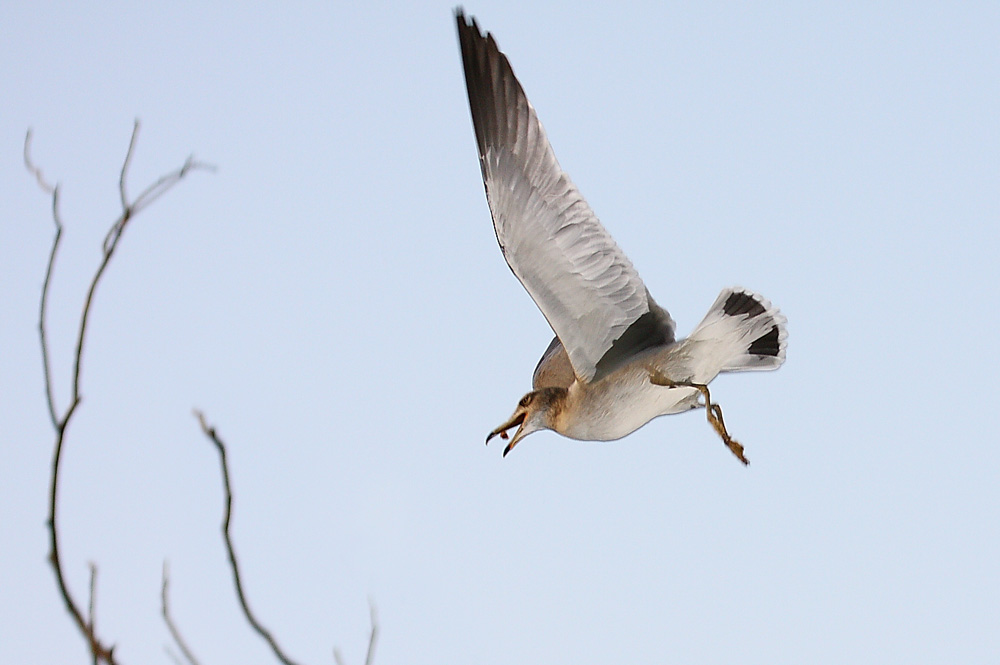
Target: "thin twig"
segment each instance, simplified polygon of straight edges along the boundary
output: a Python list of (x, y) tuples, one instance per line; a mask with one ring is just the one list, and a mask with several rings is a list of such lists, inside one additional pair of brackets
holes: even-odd
[(54, 193), (55, 187), (48, 183), (40, 169), (33, 164), (30, 155), (30, 147), (32, 135), (32, 130), (29, 128), (26, 133), (23, 151), (23, 156), (26, 167), (35, 177), (40, 188), (46, 193), (50, 195)]
[(51, 422), (56, 429), (60, 427), (55, 401), (53, 383), (51, 373), (51, 363), (48, 351), (49, 347), (47, 337), (47, 316), (48, 298), (53, 271), (63, 232), (59, 211), (59, 190), (57, 185), (52, 192), (52, 209), (56, 227), (56, 231), (51, 248), (45, 275), (40, 305), (39, 324), (39, 332), (41, 340), (43, 367), (47, 401)]
[(120, 200), (123, 211), (129, 209), (128, 197), (126, 191), (126, 180), (128, 171), (134, 151), (139, 131), (140, 125), (138, 117), (134, 123), (129, 145), (122, 166), (120, 173), (119, 184)]
[(189, 665), (199, 665), (199, 663), (186, 643), (176, 626), (170, 614), (168, 600), (169, 570), (166, 560), (163, 566), (161, 596), (161, 606), (163, 618), (174, 641), (186, 659)]
[[(95, 606), (96, 604), (96, 588), (97, 566), (92, 562), (89, 563), (90, 575), (89, 600), (88, 607), (88, 623), (89, 629), (92, 634), (95, 632), (96, 616)], [(98, 665), (98, 660), (96, 652), (92, 654), (92, 661), (93, 665)]]
[[(375, 605), (370, 601), (370, 612), (371, 628), (365, 660), (365, 665), (371, 665), (374, 661), (374, 655), (379, 629)], [(346, 665), (340, 650), (335, 647), (333, 651), (333, 655), (336, 665)]]
[(58, 186), (52, 186), (46, 180), (40, 168), (33, 163), (30, 153), (30, 145), (32, 134), (30, 128), (26, 134), (23, 155), (25, 165), (29, 172), (33, 174), (40, 188), (52, 197), (52, 214), (56, 229), (47, 264), (40, 304), (39, 323), (39, 331), (42, 350), (43, 369), (47, 403), (51, 422), (54, 428), (59, 429), (59, 419), (57, 415), (48, 349), (47, 332), (47, 304), (53, 270), (61, 240), (63, 227), (59, 210), (59, 191)]
[(297, 665), (295, 661), (291, 660), (282, 650), (270, 632), (258, 620), (248, 605), (244, 591), (239, 566), (230, 531), (233, 498), (225, 446), (218, 436), (214, 427), (209, 426), (202, 412), (195, 410), (194, 412), (203, 432), (213, 443), (219, 455), (223, 480), (224, 496), (224, 515), (222, 525), (222, 533), (228, 556), (238, 599), (247, 620), (253, 629), (268, 643), (276, 657), (285, 665)]
[[(95, 292), (121, 236), (125, 223), (136, 213), (136, 203), (129, 204), (124, 194), (124, 182), (134, 148), (138, 126), (136, 122), (120, 178), (123, 212), (106, 236), (102, 261), (91, 282), (85, 299), (75, 348), (70, 400), (65, 412), (60, 416), (55, 402), (51, 366), (51, 353), (47, 330), (47, 311), (53, 273), (63, 228), (59, 210), (59, 188), (49, 184), (39, 167), (34, 165), (30, 155), (31, 131), (26, 132), (24, 151), (25, 167), (34, 177), (40, 188), (52, 198), (52, 212), (56, 230), (49, 256), (41, 297), (38, 323), (49, 414), (55, 433), (51, 471), (47, 525), (50, 543), (49, 558), (64, 605), (87, 642), (95, 663), (99, 661), (115, 665), (114, 646), (107, 646), (96, 636), (93, 605), (96, 568), (91, 568), (90, 616), (86, 619), (67, 585), (60, 555), (57, 515), (60, 469), (67, 428), (81, 400), (80, 384), (82, 355), (89, 317)], [(147, 205), (167, 191), (193, 168), (190, 157), (181, 168), (161, 178), (143, 193), (142, 207)]]
[(193, 155), (189, 155), (182, 166), (178, 169), (161, 177), (146, 188), (136, 197), (131, 206), (131, 212), (133, 216), (151, 204), (183, 178), (192, 170), (200, 170), (214, 172), (218, 169), (213, 165), (195, 160)]
[(196, 169), (215, 172), (216, 168), (212, 165), (196, 161), (193, 155), (189, 156), (181, 167), (162, 176), (148, 186), (129, 204), (127, 195), (126, 186), (128, 170), (134, 151), (140, 126), (140, 122), (136, 119), (119, 180), (119, 192), (122, 204), (122, 214), (110, 228), (104, 240), (103, 247), (105, 254), (111, 254), (130, 219), (140, 212), (166, 192), (187, 175), (189, 171)]
[(164, 651), (171, 660), (177, 665), (186, 665), (168, 646), (164, 646)]
[(376, 611), (374, 603), (370, 603), (370, 609), (371, 631), (365, 661), (365, 665), (371, 665), (374, 661), (374, 654), (379, 628)]

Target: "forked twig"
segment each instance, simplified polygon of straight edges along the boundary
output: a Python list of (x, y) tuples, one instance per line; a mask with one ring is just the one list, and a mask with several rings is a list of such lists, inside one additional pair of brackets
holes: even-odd
[[(166, 192), (194, 168), (212, 169), (189, 158), (182, 167), (162, 177), (144, 190), (135, 201), (129, 203), (125, 194), (124, 183), (133, 152), (139, 127), (136, 120), (120, 177), (122, 212), (104, 240), (102, 260), (91, 280), (85, 299), (76, 341), (69, 404), (61, 416), (55, 401), (47, 325), (48, 302), (54, 268), (62, 235), (63, 226), (59, 210), (59, 187), (51, 185), (31, 159), (30, 148), (32, 135), (30, 129), (26, 134), (24, 146), (24, 164), (40, 187), (52, 200), (52, 213), (56, 230), (49, 256), (40, 300), (39, 329), (47, 403), (50, 417), (56, 435), (51, 468), (48, 515), (46, 524), (49, 532), (50, 548), (49, 560), (53, 568), (58, 588), (66, 608), (85, 639), (95, 663), (101, 660), (109, 665), (115, 665), (114, 648), (101, 641), (96, 635), (92, 606), (90, 616), (85, 618), (79, 604), (72, 595), (67, 585), (60, 555), (57, 515), (60, 467), (67, 428), (81, 400), (81, 366), (87, 327), (95, 293), (121, 237), (127, 223), (136, 213)], [(93, 602), (96, 573), (92, 567), (90, 597)]]

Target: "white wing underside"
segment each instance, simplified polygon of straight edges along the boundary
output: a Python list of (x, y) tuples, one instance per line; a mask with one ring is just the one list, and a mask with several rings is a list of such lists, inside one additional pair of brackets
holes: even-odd
[(482, 172), (497, 239), (509, 266), (536, 303), (565, 348), (577, 379), (591, 382), (609, 364), (606, 355), (631, 326), (649, 312), (634, 334), (627, 336), (615, 350), (615, 362), (654, 343), (673, 342), (673, 323), (668, 314), (654, 303), (634, 267), (602, 225), (565, 172), (560, 167), (533, 108), (491, 35), (482, 36), (474, 20), (471, 26), (458, 13), (459, 33)]

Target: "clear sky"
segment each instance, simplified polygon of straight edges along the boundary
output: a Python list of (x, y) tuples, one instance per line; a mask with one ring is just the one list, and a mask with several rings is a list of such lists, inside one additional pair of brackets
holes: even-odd
[(132, 193), (193, 153), (219, 170), (193, 175), (133, 223), (97, 297), (84, 367), (83, 402), (68, 436), (61, 503), (63, 555), (73, 592), (85, 599), (90, 560), (98, 564), (98, 627), (125, 663), (170, 663), (158, 605), (161, 565), (170, 561), (174, 615), (202, 663), (272, 662), (238, 612), (218, 531), (222, 499), (217, 459), (190, 412), (202, 408), (228, 444), (236, 496), (234, 532), (251, 604), (294, 658), (328, 664), (337, 645), (350, 665), (363, 662), (371, 598), (382, 625), (376, 663), (997, 663), (1000, 656), (1000, 446), (995, 423), (1000, 287), (1000, 7), (995, 3), (560, 3), (482, 1), (464, 8), (496, 35), (545, 125), (560, 161), (685, 335), (726, 285), (744, 285), (768, 296), (789, 318), (788, 362), (779, 372), (725, 375), (712, 385), (731, 431), (746, 447), (750, 468), (739, 465), (698, 412), (662, 418), (616, 444), (579, 443), (548, 432), (529, 436), (507, 459), (483, 438), (512, 412), (551, 333), (497, 249), (478, 167), (452, 13), (449, 3), (99, 3), (3, 3), (0, 7), (0, 535), (0, 660), (6, 663), (83, 663), (88, 657), (59, 600), (49, 566), (44, 525), (51, 446), (36, 331), (38, 297), (53, 229), (48, 202), (20, 164), (25, 129), (34, 128), (34, 160), (62, 187), (65, 240), (52, 294), (51, 327), (58, 401), (66, 405), (72, 338), (86, 280), (98, 263), (100, 242), (118, 210), (117, 178), (134, 117), (143, 123), (130, 180)]

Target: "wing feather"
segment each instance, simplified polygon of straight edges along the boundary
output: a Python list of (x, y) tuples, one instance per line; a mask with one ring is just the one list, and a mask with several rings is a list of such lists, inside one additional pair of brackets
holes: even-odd
[[(565, 172), (560, 167), (533, 108), (491, 33), (483, 35), (474, 19), (469, 23), (460, 9), (456, 16), (470, 105), (486, 192), (498, 242), (509, 266), (538, 306), (564, 347), (577, 378), (585, 382), (598, 379), (618, 363), (650, 345), (674, 341), (674, 324), (665, 310), (655, 305), (634, 267), (602, 225)], [(626, 334), (642, 318), (642, 324)]]

